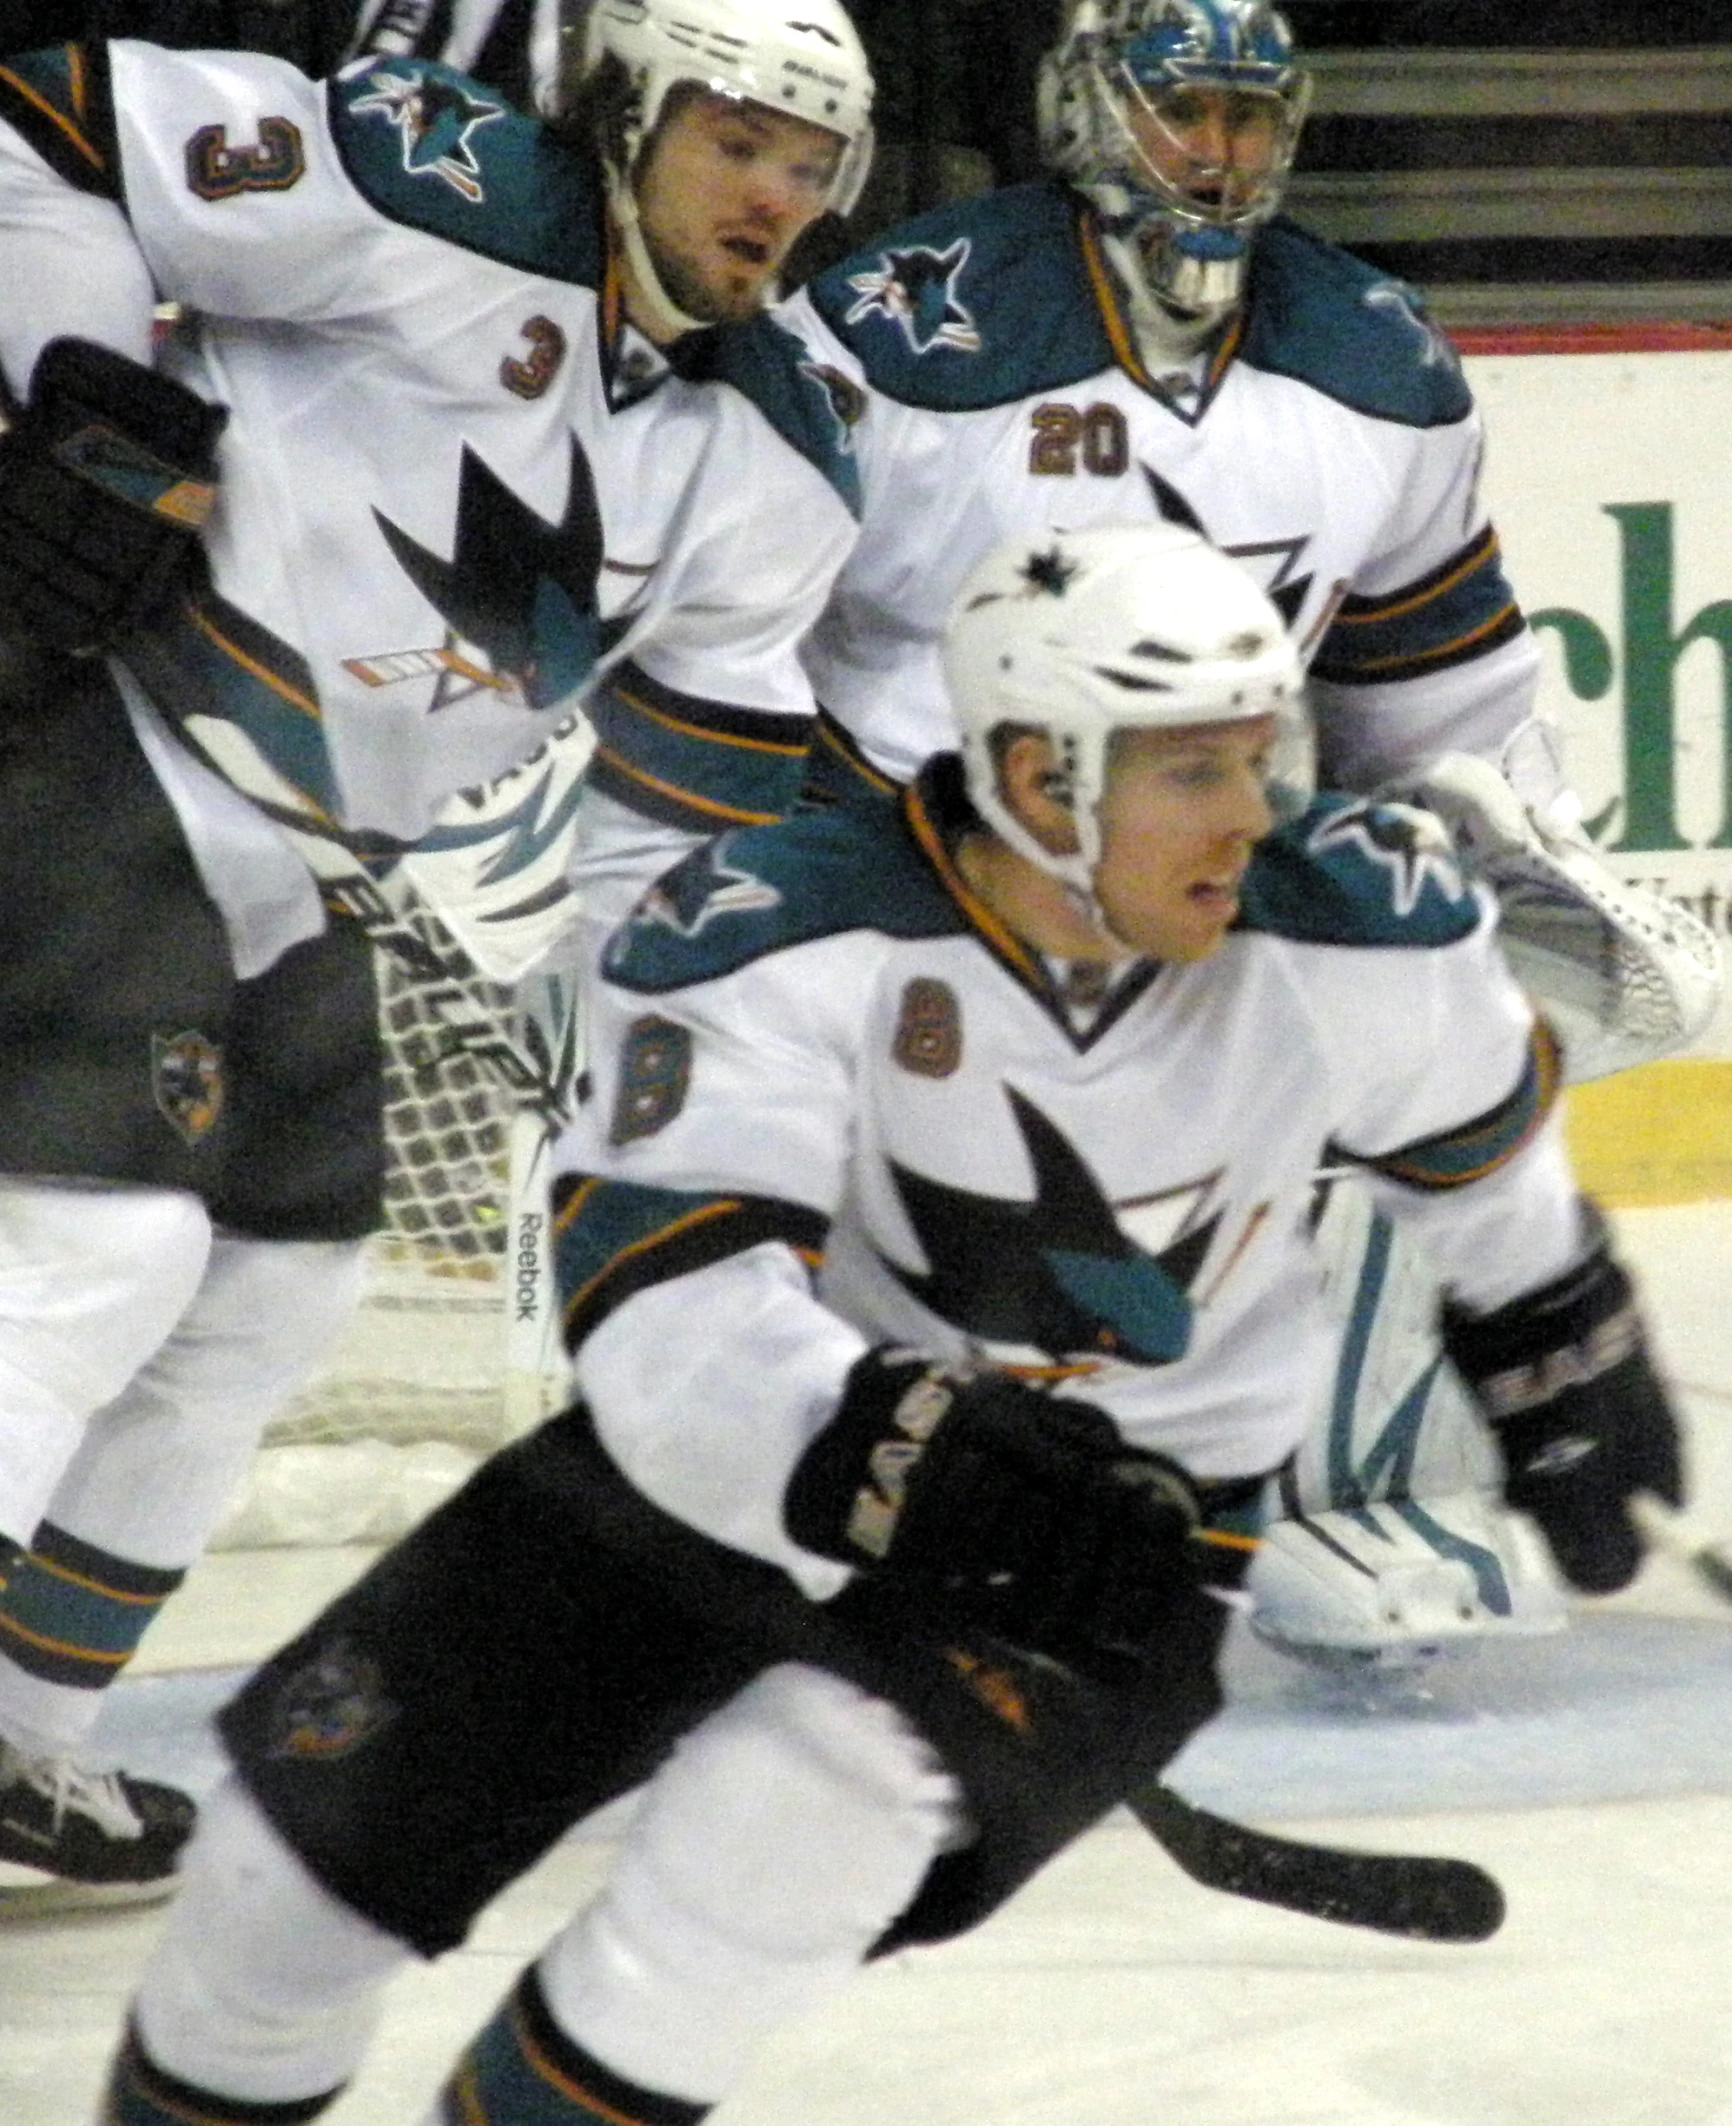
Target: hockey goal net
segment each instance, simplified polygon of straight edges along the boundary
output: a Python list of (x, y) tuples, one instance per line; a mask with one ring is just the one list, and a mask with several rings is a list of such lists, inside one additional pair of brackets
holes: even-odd
[[(391, 1540), (453, 1489), (479, 1460), (559, 1407), (565, 1382), (552, 1323), (542, 1127), (483, 1060), (454, 1043), (422, 983), (379, 954), (388, 1158), (385, 1225), (368, 1245), (365, 1299), (320, 1375), (270, 1427), (246, 1491), (217, 1538), (226, 1548)], [(503, 1013), (506, 991), (492, 999)]]

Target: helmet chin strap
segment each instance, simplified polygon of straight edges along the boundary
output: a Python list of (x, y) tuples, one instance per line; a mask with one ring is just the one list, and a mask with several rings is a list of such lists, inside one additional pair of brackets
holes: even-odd
[(992, 828), (1013, 851), (1060, 886), (1088, 927), (1118, 954), (1130, 958), (1147, 957), (1140, 948), (1117, 936), (1098, 897), (1096, 875), (1103, 852), (1099, 822), (1092, 812), (1085, 818), (1074, 791), (1063, 801), (1074, 822), (1079, 847), (1073, 853), (1061, 855), (1049, 850), (1001, 798), (980, 807)]
[(696, 318), (677, 304), (666, 289), (652, 259), (642, 228), (636, 198), (629, 181), (621, 177), (609, 162), (605, 167), (607, 195), (610, 212), (636, 289), (652, 314), (651, 321), (636, 320), (653, 338), (671, 340), (708, 328), (715, 321)]

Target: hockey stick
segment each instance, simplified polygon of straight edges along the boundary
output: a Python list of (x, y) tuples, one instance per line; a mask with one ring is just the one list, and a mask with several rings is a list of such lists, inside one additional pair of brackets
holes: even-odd
[(1495, 1934), (1505, 1916), (1505, 1899), (1497, 1880), (1473, 1863), (1453, 1858), (1383, 1853), (1297, 1842), (1206, 1812), (1158, 1782), (1126, 1798), (1133, 1815), (1186, 1874), (1202, 1885), (1334, 1922), (1435, 1942), (1480, 1942)]

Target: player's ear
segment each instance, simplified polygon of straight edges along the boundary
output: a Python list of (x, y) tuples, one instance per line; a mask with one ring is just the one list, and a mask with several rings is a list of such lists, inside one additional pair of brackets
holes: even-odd
[(1069, 781), (1061, 771), (1050, 740), (1040, 731), (1019, 731), (1006, 742), (998, 754), (997, 766), (1001, 797), (1008, 810), (1052, 855), (1074, 855), (1080, 846), (1071, 809)]

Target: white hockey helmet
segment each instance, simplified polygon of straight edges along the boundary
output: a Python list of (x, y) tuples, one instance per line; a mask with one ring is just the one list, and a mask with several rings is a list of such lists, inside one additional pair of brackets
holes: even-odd
[(867, 56), (849, 17), (836, 0), (646, 0), (592, 0), (571, 33), (582, 40), (576, 78), (583, 81), (611, 55), (625, 72), (632, 93), (621, 136), (618, 177), (627, 178), (659, 122), (670, 90), (687, 83), (794, 116), (839, 135), (844, 146), (825, 207), (843, 215), (857, 202), (869, 170), (874, 139), (871, 121), (874, 85)]
[(843, 145), (823, 210), (846, 215), (857, 201), (869, 173), (874, 146), (871, 112), (875, 86), (864, 48), (839, 0), (585, 0), (579, 15), (567, 0), (567, 35), (579, 48), (564, 77), (580, 89), (611, 59), (620, 72), (624, 107), (599, 144), (612, 208), (634, 273), (676, 327), (693, 330), (703, 322), (685, 313), (668, 295), (643, 240), (633, 186), (641, 152), (653, 136), (671, 92), (685, 83), (799, 118), (838, 135)]
[[(994, 550), (965, 580), (950, 614), (942, 657), (970, 798), (984, 819), (1012, 848), (1077, 894), (1099, 923), (1093, 878), (1101, 856), (1099, 808), (1110, 770), (1113, 738), (1120, 731), (1240, 722), (1274, 714), (1278, 727), (1270, 774), (1270, 800), (1282, 812), (1301, 807), (1311, 788), (1311, 744), (1300, 657), (1276, 608), (1240, 564), (1188, 528), (1162, 523), (1026, 536)], [(1060, 795), (1072, 813), (1080, 847), (1074, 855), (1054, 855), (1016, 817), (1002, 798), (994, 735), (1004, 725), (1039, 728), (1054, 747)]]
[[(1071, 0), (1058, 42), (1043, 58), (1038, 85), (1037, 122), (1043, 157), (1092, 201), (1123, 256), (1132, 258), (1150, 292), (1184, 313), (1204, 313), (1228, 308), (1241, 294), (1252, 234), (1279, 206), (1310, 100), (1311, 78), (1297, 63), (1288, 26), (1269, 0)], [(1254, 183), (1222, 185), (1215, 200), (1176, 182), (1156, 168), (1138, 142), (1130, 114), (1140, 111), (1159, 129), (1163, 100), (1175, 92), (1204, 88), (1268, 101), (1271, 133), (1268, 160)]]

